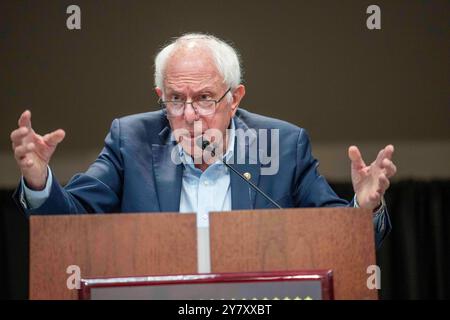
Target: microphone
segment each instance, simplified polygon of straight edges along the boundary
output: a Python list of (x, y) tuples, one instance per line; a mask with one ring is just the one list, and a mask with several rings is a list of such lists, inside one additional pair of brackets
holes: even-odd
[[(220, 161), (228, 168), (237, 175), (255, 190), (266, 199), (276, 207), (281, 210), (283, 208), (271, 198), (253, 183), (249, 180), (248, 180), (239, 172), (227, 163), (226, 162), (223, 158), (219, 158)], [(208, 146), (212, 146), (214, 148), (211, 150), (211, 154), (214, 158), (215, 154), (215, 148), (209, 141), (204, 139), (201, 136), (197, 141), (197, 145), (203, 149), (201, 150), (205, 150)]]

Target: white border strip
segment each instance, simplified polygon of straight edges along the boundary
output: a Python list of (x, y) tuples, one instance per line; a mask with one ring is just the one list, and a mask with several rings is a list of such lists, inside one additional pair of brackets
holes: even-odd
[(211, 271), (210, 245), (210, 234), (209, 227), (197, 227), (197, 255), (198, 273), (210, 273)]

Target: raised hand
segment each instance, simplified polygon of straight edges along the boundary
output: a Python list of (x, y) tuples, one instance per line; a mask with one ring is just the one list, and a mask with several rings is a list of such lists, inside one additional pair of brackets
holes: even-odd
[(23, 112), (18, 121), (18, 129), (12, 131), (11, 136), (12, 146), (15, 158), (28, 187), (35, 190), (40, 190), (44, 188), (47, 178), (47, 167), (51, 157), (55, 150), (57, 145), (65, 138), (65, 132), (61, 129), (54, 131), (43, 136), (35, 133), (31, 125), (31, 112), (27, 110)]
[(395, 148), (391, 145), (388, 145), (378, 153), (377, 159), (368, 166), (367, 166), (363, 160), (359, 149), (355, 146), (349, 147), (348, 154), (351, 161), (351, 174), (353, 187), (359, 206), (364, 208), (368, 208), (373, 210), (379, 206), (382, 198), (390, 183), (389, 179), (396, 173), (396, 167), (392, 161), (392, 156)]

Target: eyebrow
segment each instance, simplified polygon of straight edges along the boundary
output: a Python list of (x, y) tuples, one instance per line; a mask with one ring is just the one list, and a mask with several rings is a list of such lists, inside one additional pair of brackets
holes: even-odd
[[(215, 92), (214, 88), (210, 86), (207, 86), (203, 88), (194, 92), (194, 95), (196, 95), (202, 92), (208, 91), (207, 92), (213, 93)], [(167, 88), (168, 92), (168, 95), (173, 95), (175, 94), (179, 95), (184, 96), (185, 94), (178, 91), (179, 90)]]
[(174, 94), (179, 95), (183, 95), (182, 93), (176, 90), (168, 89), (166, 90), (168, 91), (167, 94), (170, 95), (176, 95)]
[(203, 88), (202, 89), (197, 91), (196, 93), (204, 92), (206, 91), (210, 92), (214, 92), (215, 91), (213, 87), (207, 86)]

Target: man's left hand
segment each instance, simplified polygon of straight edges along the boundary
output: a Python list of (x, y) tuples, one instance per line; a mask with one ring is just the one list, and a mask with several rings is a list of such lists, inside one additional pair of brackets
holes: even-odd
[(395, 148), (392, 145), (388, 145), (378, 153), (377, 159), (368, 166), (367, 166), (363, 160), (359, 149), (355, 146), (349, 147), (348, 154), (351, 161), (351, 172), (352, 182), (358, 205), (363, 208), (367, 208), (374, 210), (380, 206), (383, 195), (390, 185), (389, 179), (396, 173), (396, 167), (392, 161), (392, 156)]

